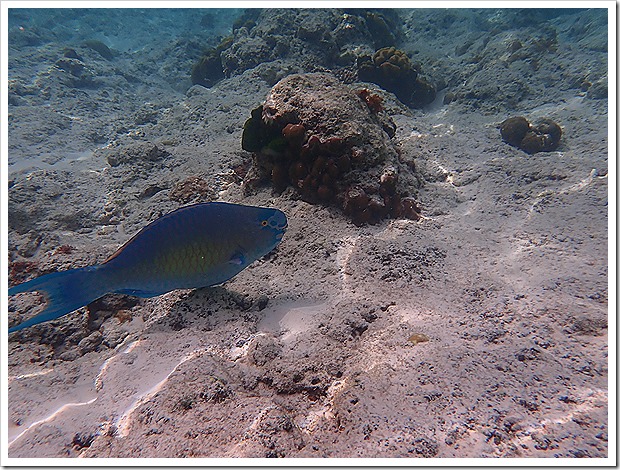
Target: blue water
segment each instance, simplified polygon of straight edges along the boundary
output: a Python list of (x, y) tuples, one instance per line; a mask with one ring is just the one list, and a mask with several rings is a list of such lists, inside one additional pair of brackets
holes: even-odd
[(232, 21), (241, 14), (239, 9), (122, 9), (105, 8), (101, 9), (86, 8), (50, 9), (46, 8), (34, 9), (10, 8), (8, 19), (10, 38), (19, 41), (19, 32), (33, 37), (32, 42), (39, 45), (49, 42), (56, 41), (68, 44), (87, 39), (95, 39), (103, 41), (109, 47), (126, 52), (137, 51), (150, 46), (180, 39), (192, 39), (208, 45), (220, 37), (232, 33)]

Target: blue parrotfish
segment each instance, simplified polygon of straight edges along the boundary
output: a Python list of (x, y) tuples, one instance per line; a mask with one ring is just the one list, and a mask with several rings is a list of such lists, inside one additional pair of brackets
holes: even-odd
[(287, 219), (284, 213), (277, 209), (248, 206), (221, 202), (212, 202), (187, 206), (174, 211), (147, 225), (102, 264), (47, 274), (10, 288), (9, 295), (35, 291), (45, 294), (47, 306), (41, 313), (9, 329), (9, 333), (58, 318), (90, 303), (108, 293), (126, 294), (144, 298), (154, 297), (176, 289), (199, 288), (217, 285), (229, 280), (249, 265), (270, 252), (280, 243), (287, 228)]

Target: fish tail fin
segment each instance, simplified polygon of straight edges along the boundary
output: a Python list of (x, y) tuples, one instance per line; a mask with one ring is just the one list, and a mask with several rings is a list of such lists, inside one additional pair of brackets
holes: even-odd
[(8, 292), (9, 296), (21, 293), (38, 291), (46, 295), (47, 306), (41, 313), (9, 329), (10, 333), (44, 322), (58, 318), (90, 303), (105, 294), (107, 290), (103, 286), (101, 273), (98, 266), (92, 266), (47, 274), (10, 288)]

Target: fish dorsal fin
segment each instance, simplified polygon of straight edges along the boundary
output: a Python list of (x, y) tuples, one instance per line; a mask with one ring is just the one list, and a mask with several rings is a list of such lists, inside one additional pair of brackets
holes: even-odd
[(104, 264), (110, 261), (118, 256), (121, 252), (125, 244), (124, 245), (119, 248), (119, 249), (106, 259), (103, 263)]
[(146, 229), (150, 226), (150, 224), (143, 228), (126, 242), (104, 261), (103, 264), (107, 263), (115, 258), (121, 254), (124, 248), (128, 245), (135, 239)]

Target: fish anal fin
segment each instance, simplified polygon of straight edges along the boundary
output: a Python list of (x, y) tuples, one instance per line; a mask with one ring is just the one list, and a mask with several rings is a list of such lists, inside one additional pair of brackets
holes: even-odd
[(142, 298), (149, 298), (161, 295), (168, 291), (163, 292), (159, 292), (151, 291), (136, 289), (126, 288), (128, 289), (124, 289), (116, 290), (115, 293), (120, 294), (129, 295)]

